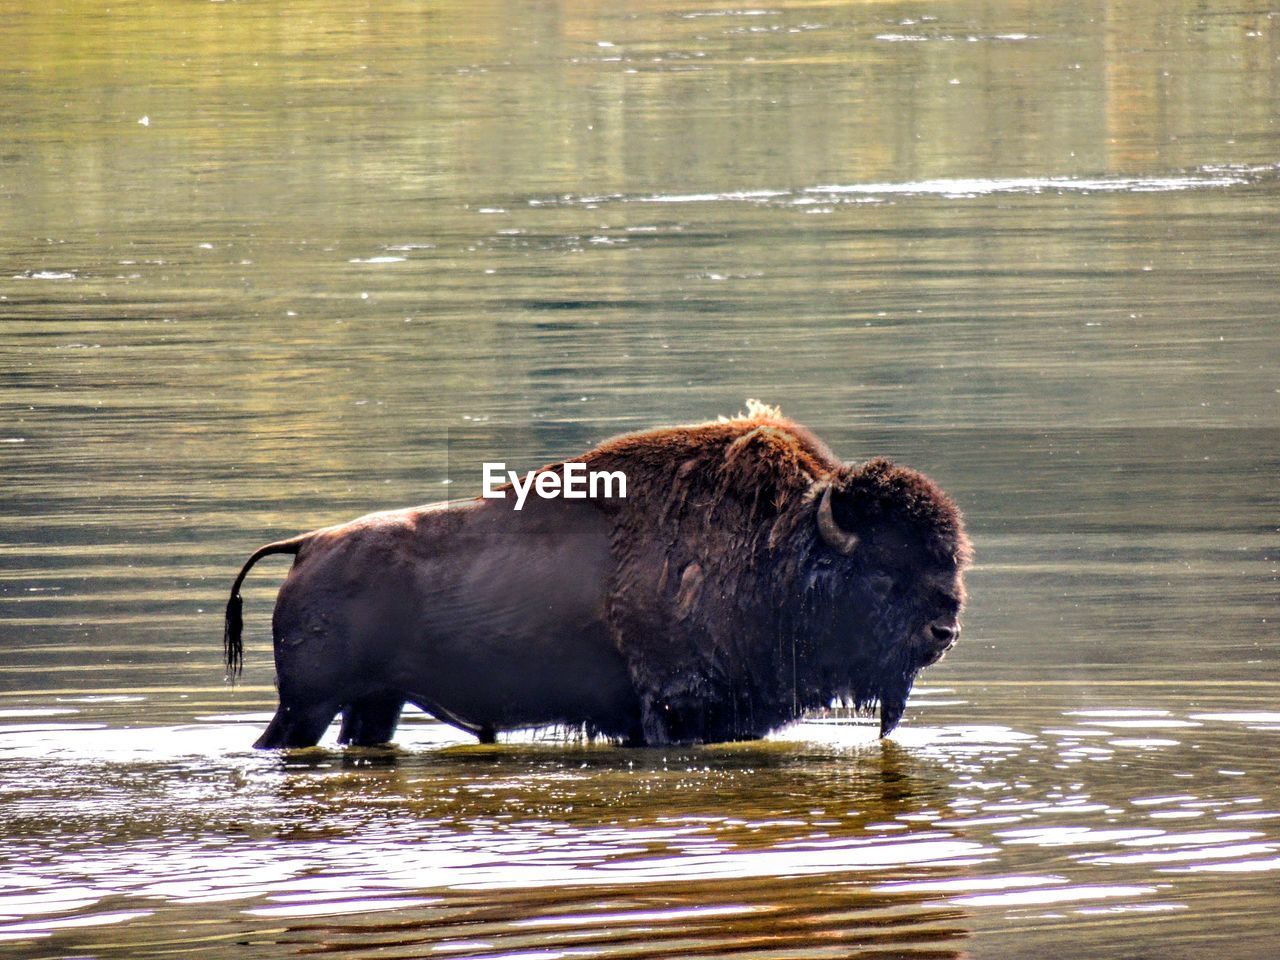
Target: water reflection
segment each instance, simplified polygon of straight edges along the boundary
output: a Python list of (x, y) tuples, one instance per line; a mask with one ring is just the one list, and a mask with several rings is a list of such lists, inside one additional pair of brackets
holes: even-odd
[[(332, 951), (411, 956), (423, 947), (478, 958), (536, 949), (640, 952), (645, 955), (731, 950), (899, 949), (906, 956), (930, 956), (1001, 912), (1054, 908), (1080, 916), (1185, 913), (1200, 893), (1183, 883), (1202, 875), (1263, 873), (1280, 869), (1280, 838), (1261, 820), (1237, 824), (1240, 813), (1280, 816), (1272, 778), (1251, 759), (1231, 720), (1198, 720), (1229, 748), (1216, 756), (1239, 766), (1189, 775), (1173, 748), (1114, 743), (1111, 753), (1080, 760), (1109, 766), (1107, 781), (1065, 773), (1081, 739), (1108, 732), (1089, 725), (1139, 716), (1182, 719), (1163, 708), (1103, 708), (1060, 712), (1055, 725), (1037, 731), (954, 723), (907, 726), (899, 743), (867, 737), (865, 724), (830, 720), (803, 724), (771, 742), (695, 749), (629, 750), (561, 741), (474, 746), (443, 725), (411, 718), (398, 748), (260, 754), (242, 749), (246, 724), (212, 716), (202, 723), (127, 731), (71, 722), (11, 723), (0, 731), (0, 758), (14, 770), (3, 815), (9, 852), (27, 865), (3, 881), (0, 937), (57, 936), (71, 924), (123, 923), (150, 931), (96, 944), (99, 950), (137, 953), (184, 916), (203, 916), (214, 939), (259, 922), (287, 923), (264, 941)], [(1160, 818), (1185, 813), (1223, 826), (1186, 830)], [(1152, 793), (1153, 781), (1182, 777), (1195, 789)], [(1037, 768), (1055, 759), (1063, 779), (1051, 786)], [(49, 707), (15, 711), (42, 716)]]
[[(130, 818), (128, 846), (42, 853), (25, 883), (46, 889), (69, 870), (81, 883), (35, 901), (6, 897), (10, 909), (25, 915), (51, 911), (102, 920), (94, 908), (104, 901), (166, 902), (170, 911), (243, 901), (245, 918), (358, 917), (380, 910), (396, 910), (397, 921), (386, 928), (359, 919), (354, 927), (293, 927), (285, 938), (346, 937), (352, 950), (431, 944), (478, 956), (553, 942), (604, 947), (650, 942), (654, 950), (728, 944), (802, 948), (820, 943), (925, 945), (963, 935), (962, 910), (924, 906), (923, 897), (873, 895), (839, 877), (906, 866), (953, 871), (988, 850), (943, 831), (918, 830), (883, 841), (856, 828), (866, 817), (887, 818), (915, 796), (910, 756), (892, 746), (854, 771), (852, 794), (832, 791), (828, 773), (785, 745), (673, 752), (559, 746), (442, 746), (455, 733), (436, 724), (410, 723), (414, 750), (300, 751), (287, 756), (235, 753), (242, 727), (211, 723), (194, 727), (149, 728), (144, 738), (118, 738), (116, 755), (99, 755), (99, 743), (73, 727), (5, 730), (5, 761), (30, 762), (53, 751), (56, 776), (8, 806), (11, 830), (56, 807), (64, 828), (84, 838), (109, 838), (126, 801), (138, 815), (139, 790), (122, 797), (121, 785), (142, 776), (153, 785), (155, 812), (173, 826), (164, 829)], [(777, 807), (777, 786), (800, 771), (816, 788), (801, 808)], [(778, 901), (777, 877), (815, 876), (823, 909), (815, 915), (810, 884), (793, 884), (793, 900)], [(57, 932), (67, 917), (2, 926), (11, 935)], [(243, 841), (231, 842), (216, 809), (236, 819)], [(220, 760), (205, 754), (204, 735), (224, 741)], [(141, 949), (142, 940), (123, 939), (119, 950)], [(520, 890), (518, 908), (500, 893)], [(718, 800), (729, 792), (739, 799), (728, 808)], [(488, 946), (465, 948), (478, 935)], [(214, 830), (213, 843), (195, 840)]]

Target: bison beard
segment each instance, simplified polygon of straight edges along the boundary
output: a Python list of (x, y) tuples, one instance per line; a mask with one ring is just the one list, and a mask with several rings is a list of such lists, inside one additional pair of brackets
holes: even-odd
[[(588, 469), (626, 472), (627, 499), (527, 503), (521, 515), (511, 512), (512, 499), (477, 501), (377, 515), (261, 548), (245, 566), (232, 591), (226, 635), (227, 667), (235, 674), (241, 661), (239, 586), (253, 561), (276, 551), (298, 555), (277, 607), (275, 644), (281, 707), (258, 746), (302, 746), (314, 743), (337, 711), (344, 712), (342, 740), (366, 744), (389, 739), (405, 700), (486, 740), (499, 728), (570, 723), (638, 745), (757, 738), (838, 697), (865, 708), (880, 704), (882, 736), (897, 726), (917, 672), (939, 658), (956, 638), (970, 548), (957, 507), (928, 478), (879, 458), (855, 467), (843, 464), (816, 437), (771, 409), (756, 405), (747, 416), (694, 426), (655, 430), (614, 438), (579, 458)], [(503, 610), (517, 603), (498, 591), (476, 597), (473, 584), (492, 577), (511, 579), (508, 592), (548, 598), (518, 623)], [(364, 565), (398, 571), (402, 581), (375, 588), (358, 576)], [(510, 537), (511, 554), (493, 554), (491, 540), (517, 526), (529, 537)], [(315, 640), (319, 623), (346, 625), (338, 641)], [(492, 666), (506, 657), (524, 685), (515, 688)], [(548, 557), (565, 572), (532, 573), (530, 562)], [(584, 675), (575, 683), (572, 666), (538, 666), (562, 655)]]

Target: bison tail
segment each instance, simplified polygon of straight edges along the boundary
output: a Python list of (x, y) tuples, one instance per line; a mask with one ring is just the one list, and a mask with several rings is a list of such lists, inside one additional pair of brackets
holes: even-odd
[(242, 612), (243, 602), (238, 590), (230, 595), (226, 610), (224, 626), (224, 656), (228, 675), (233, 679), (241, 674), (243, 666), (243, 645), (242, 640), (243, 618)]
[(233, 680), (242, 673), (243, 663), (243, 603), (240, 593), (240, 589), (247, 575), (256, 562), (266, 556), (276, 554), (287, 554), (296, 555), (308, 538), (308, 534), (299, 537), (267, 544), (253, 553), (243, 566), (233, 584), (226, 610), (224, 626), (224, 658), (229, 677)]

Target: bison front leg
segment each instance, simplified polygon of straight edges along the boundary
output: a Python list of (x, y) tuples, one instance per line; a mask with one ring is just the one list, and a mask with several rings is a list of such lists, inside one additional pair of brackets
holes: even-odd
[(338, 742), (355, 746), (372, 746), (389, 742), (394, 735), (405, 700), (398, 692), (368, 696), (357, 700), (343, 708), (343, 719)]

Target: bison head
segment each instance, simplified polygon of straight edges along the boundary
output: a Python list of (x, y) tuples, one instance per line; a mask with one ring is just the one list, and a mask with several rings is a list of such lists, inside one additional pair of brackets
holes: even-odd
[(881, 458), (864, 464), (841, 468), (822, 483), (815, 507), (826, 612), (831, 633), (823, 655), (823, 685), (861, 705), (880, 702), (882, 737), (897, 726), (917, 672), (941, 659), (957, 640), (965, 597), (963, 573), (972, 555), (958, 507), (927, 477)]

